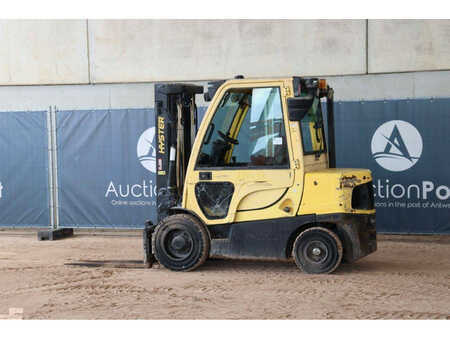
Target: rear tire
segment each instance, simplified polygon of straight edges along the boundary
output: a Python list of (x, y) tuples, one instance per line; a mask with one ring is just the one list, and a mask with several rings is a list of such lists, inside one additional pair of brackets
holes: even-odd
[(331, 230), (321, 227), (313, 227), (300, 233), (294, 242), (292, 254), (296, 264), (303, 272), (311, 274), (325, 274), (333, 272), (338, 267), (341, 262), (343, 254), (343, 248), (342, 243), (338, 236)]
[(204, 225), (194, 217), (186, 214), (178, 214), (166, 217), (156, 228), (152, 237), (152, 247), (154, 255), (161, 265), (173, 271), (190, 271), (195, 269), (204, 263), (209, 256), (210, 248), (210, 240), (208, 232)]

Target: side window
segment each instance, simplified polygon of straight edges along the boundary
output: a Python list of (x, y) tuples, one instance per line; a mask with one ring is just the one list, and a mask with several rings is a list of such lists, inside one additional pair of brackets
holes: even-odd
[(220, 102), (205, 136), (197, 163), (197, 167), (288, 167), (289, 162), (282, 108), (281, 103), (280, 90), (277, 86), (267, 88), (236, 88), (227, 91)]
[(300, 122), (302, 135), (303, 148), (304, 154), (308, 154), (325, 152), (325, 145), (323, 129), (323, 123), (321, 105), (320, 101), (316, 98), (311, 108), (305, 116)]

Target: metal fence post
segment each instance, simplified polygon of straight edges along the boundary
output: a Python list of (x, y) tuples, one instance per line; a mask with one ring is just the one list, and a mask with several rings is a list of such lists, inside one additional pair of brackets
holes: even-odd
[(48, 151), (48, 178), (49, 198), (50, 228), (54, 228), (55, 224), (54, 217), (54, 190), (53, 167), (53, 147), (52, 124), (52, 119), (51, 114), (52, 109), (50, 106), (47, 111), (47, 125), (48, 147), (47, 145)]
[(51, 117), (52, 125), (52, 144), (53, 152), (52, 150), (53, 160), (52, 172), (53, 180), (53, 193), (54, 209), (53, 207), (54, 213), (54, 227), (55, 229), (59, 228), (59, 196), (58, 173), (58, 160), (57, 151), (58, 153), (57, 144), (57, 139), (56, 116), (57, 110), (56, 106), (53, 106)]

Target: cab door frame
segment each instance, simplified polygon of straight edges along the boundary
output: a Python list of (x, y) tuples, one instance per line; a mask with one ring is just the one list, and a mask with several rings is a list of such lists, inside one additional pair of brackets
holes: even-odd
[[(289, 121), (287, 111), (287, 98), (293, 94), (292, 78), (289, 79), (263, 80), (233, 80), (225, 82), (217, 91), (215, 96), (207, 110), (198, 132), (193, 148), (186, 175), (186, 182), (183, 193), (182, 207), (195, 213), (206, 225), (223, 224), (261, 219), (269, 219), (296, 216), (301, 199), (304, 173), (299, 123)], [(263, 88), (266, 87), (279, 87), (281, 103), (289, 159), (288, 168), (278, 169), (273, 167), (249, 168), (222, 167), (212, 168), (196, 168), (197, 159), (210, 124), (221, 100), (227, 90), (235, 88)], [(198, 182), (232, 182), (234, 186), (234, 192), (225, 217), (219, 219), (206, 217), (197, 201), (195, 194), (195, 187)], [(279, 199), (263, 208), (244, 210), (238, 210), (239, 203), (249, 194), (256, 192), (262, 192), (276, 189), (284, 190)], [(206, 175), (200, 175), (207, 171)]]

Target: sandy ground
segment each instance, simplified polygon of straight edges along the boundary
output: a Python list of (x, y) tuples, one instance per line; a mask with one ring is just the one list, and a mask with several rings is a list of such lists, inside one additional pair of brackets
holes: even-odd
[(450, 319), (450, 236), (432, 237), (380, 236), (378, 252), (350, 265), (342, 265), (333, 275), (307, 275), (300, 272), (292, 262), (278, 262), (211, 260), (194, 272), (176, 273), (162, 268), (144, 269), (141, 263), (141, 239), (137, 233), (104, 233), (100, 235), (78, 234), (72, 238), (56, 241), (37, 242), (36, 232), (12, 231), (0, 231), (0, 317), (6, 318), (10, 310), (19, 312), (22, 307), (24, 319), (260, 319)]

